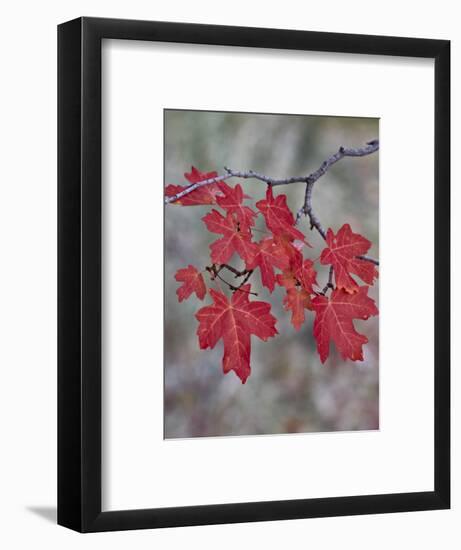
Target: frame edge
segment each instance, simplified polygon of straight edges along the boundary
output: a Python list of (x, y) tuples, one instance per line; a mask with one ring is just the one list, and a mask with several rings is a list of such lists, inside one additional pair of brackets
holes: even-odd
[(76, 19), (58, 26), (58, 244), (58, 450), (58, 468), (57, 523), (77, 531), (82, 531), (82, 494), (81, 415), (82, 411), (81, 394), (81, 316), (80, 305), (81, 283), (81, 136), (81, 46), (82, 40), (81, 19)]

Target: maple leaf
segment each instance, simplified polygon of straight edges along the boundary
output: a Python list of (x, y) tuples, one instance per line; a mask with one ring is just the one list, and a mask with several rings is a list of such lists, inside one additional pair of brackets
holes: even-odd
[(312, 301), (312, 306), (316, 314), (313, 331), (317, 344), (317, 349), (323, 364), (329, 356), (330, 341), (334, 342), (343, 359), (363, 360), (362, 346), (368, 342), (367, 338), (355, 330), (353, 319), (361, 319), (365, 320), (379, 313), (374, 301), (367, 295), (369, 287), (361, 286), (356, 293), (350, 294), (342, 289), (335, 289), (328, 300), (326, 296), (316, 296)]
[(314, 292), (313, 285), (317, 284), (316, 279), (316, 272), (314, 268), (314, 263), (309, 259), (304, 260), (301, 254), (291, 257), (288, 269), (284, 270), (282, 274), (277, 275), (277, 281), (279, 285), (283, 286), (288, 290), (295, 288), (297, 286), (301, 286), (308, 294), (312, 294)]
[[(186, 206), (207, 205), (216, 204), (217, 198), (224, 190), (229, 188), (224, 182), (220, 181), (212, 184), (205, 185), (194, 190), (171, 204)], [(205, 173), (192, 166), (191, 172), (184, 174), (185, 178), (192, 184), (214, 178), (219, 175), (216, 171)], [(174, 196), (190, 187), (190, 185), (185, 186), (170, 184), (165, 189), (165, 194), (168, 198)]]
[(289, 262), (296, 261), (300, 258), (302, 259), (302, 253), (301, 251), (305, 243), (300, 240), (293, 240), (292, 238), (285, 235), (275, 235), (273, 239), (274, 239), (274, 244), (277, 249), (277, 253), (282, 256), (283, 255), (287, 256)]
[(293, 239), (299, 239), (305, 242), (305, 237), (302, 232), (294, 227), (295, 220), (293, 215), (287, 204), (287, 198), (285, 194), (279, 194), (274, 200), (272, 187), (268, 186), (265, 200), (261, 200), (256, 203), (256, 207), (261, 211), (265, 219), (267, 227), (271, 230), (274, 235), (283, 235), (288, 236)]
[(279, 285), (285, 287), (286, 290), (288, 290), (296, 288), (297, 283), (297, 279), (295, 278), (294, 273), (290, 270), (286, 270), (281, 274), (277, 274), (276, 276), (276, 280), (278, 284)]
[(202, 275), (194, 266), (189, 264), (187, 268), (183, 268), (178, 270), (175, 275), (176, 281), (185, 283), (176, 290), (179, 302), (189, 298), (192, 293), (195, 293), (200, 300), (204, 299), (206, 292), (206, 286)]
[(296, 278), (304, 289), (306, 291), (310, 294), (314, 293), (313, 286), (315, 284), (317, 284), (316, 277), (317, 274), (314, 268), (314, 264), (312, 260), (307, 259), (302, 262), (302, 264), (296, 268), (295, 274)]
[(303, 289), (292, 288), (288, 289), (283, 301), (286, 311), (292, 310), (291, 322), (296, 330), (299, 330), (304, 322), (305, 318), (305, 309), (312, 309), (310, 295)]
[(349, 224), (344, 224), (335, 236), (330, 227), (327, 232), (326, 239), (328, 247), (323, 250), (320, 257), (320, 261), (322, 265), (331, 264), (334, 270), (336, 287), (341, 288), (351, 293), (358, 292), (359, 286), (351, 275), (351, 273), (356, 275), (366, 283), (372, 285), (378, 276), (378, 272), (375, 266), (370, 262), (357, 258), (357, 256), (366, 254), (372, 243), (361, 235), (356, 233), (353, 233)]
[(287, 265), (283, 268), (283, 273), (276, 276), (277, 283), (286, 288), (294, 288), (297, 282), (294, 271), (302, 264), (303, 256), (301, 250), (303, 243), (300, 241), (293, 241), (290, 237), (278, 235), (274, 237), (274, 243), (278, 253), (281, 256), (285, 256), (288, 260)]
[(216, 197), (217, 204), (222, 208), (226, 210), (226, 212), (234, 214), (242, 229), (249, 228), (254, 225), (255, 221), (253, 220), (257, 217), (257, 213), (247, 206), (242, 205), (244, 198), (250, 198), (243, 193), (242, 187), (238, 184), (233, 188), (222, 182), (217, 185), (224, 195)]
[(275, 327), (276, 320), (270, 312), (271, 308), (270, 303), (259, 301), (249, 301), (249, 293), (252, 285), (246, 284), (233, 294), (230, 301), (222, 292), (210, 289), (210, 294), (213, 300), (212, 305), (202, 307), (196, 314), (199, 325), (197, 332), (201, 349), (214, 348), (217, 342), (222, 339), (224, 344), (223, 369), (225, 374), (233, 370), (244, 384), (250, 374), (251, 335), (255, 335), (264, 341), (278, 333)]
[(258, 248), (255, 243), (251, 242), (251, 234), (249, 230), (240, 227), (238, 221), (235, 220), (234, 215), (229, 212), (224, 218), (217, 210), (213, 209), (212, 211), (202, 218), (208, 230), (214, 233), (222, 234), (223, 238), (217, 240), (210, 245), (212, 262), (220, 264), (227, 263), (235, 252), (247, 263), (251, 263), (258, 250)]
[(262, 285), (269, 289), (270, 292), (273, 292), (275, 285), (275, 278), (274, 267), (284, 270), (288, 269), (289, 265), (289, 259), (282, 248), (278, 247), (273, 238), (266, 238), (256, 244), (258, 248), (257, 252), (253, 258), (246, 266), (248, 270), (252, 270), (258, 267), (260, 268)]

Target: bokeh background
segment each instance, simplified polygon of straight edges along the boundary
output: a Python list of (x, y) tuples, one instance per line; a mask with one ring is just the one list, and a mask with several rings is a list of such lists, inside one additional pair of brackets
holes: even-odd
[[(195, 312), (211, 299), (200, 302), (195, 295), (180, 304), (177, 300), (174, 272), (190, 263), (201, 269), (210, 264), (208, 244), (220, 236), (208, 233), (201, 219), (212, 207), (185, 207), (170, 205), (165, 207), (165, 314), (164, 414), (165, 438), (368, 430), (379, 429), (379, 381), (378, 318), (354, 322), (357, 330), (369, 338), (362, 362), (343, 361), (331, 344), (330, 357), (324, 365), (320, 363), (312, 333), (313, 314), (306, 310), (306, 322), (298, 333), (290, 323), (290, 312), (284, 311), (282, 304), (284, 290), (279, 287), (271, 294), (260, 285), (259, 271), (252, 276), (252, 289), (259, 293), (257, 298), (271, 303), (279, 334), (265, 343), (252, 336), (251, 374), (244, 386), (233, 372), (223, 376), (221, 363), (223, 351), (221, 342), (212, 350), (200, 351), (197, 342)], [(165, 183), (187, 184), (183, 174), (193, 165), (202, 171), (223, 171), (224, 166), (242, 170), (252, 169), (274, 177), (284, 177), (309, 174), (341, 146), (357, 147), (378, 136), (379, 119), (322, 116), (255, 114), (165, 110)], [(373, 242), (370, 255), (379, 258), (379, 212), (378, 153), (366, 157), (341, 159), (315, 184), (313, 206), (324, 227), (337, 231), (345, 222)], [(275, 193), (286, 193), (289, 205), (295, 213), (303, 201), (304, 183), (275, 188)], [(309, 230), (307, 218), (300, 223), (314, 249), (304, 249), (305, 257), (317, 258), (325, 245), (317, 232)], [(264, 197), (266, 186), (260, 182), (245, 179), (242, 184), (246, 193), (256, 201)], [(327, 280), (328, 270), (317, 263), (319, 286)], [(368, 293), (378, 302), (378, 282)], [(235, 255), (231, 265), (244, 267)], [(260, 240), (262, 234), (255, 233), (255, 240)], [(228, 181), (232, 185), (239, 181), (235, 178)]]

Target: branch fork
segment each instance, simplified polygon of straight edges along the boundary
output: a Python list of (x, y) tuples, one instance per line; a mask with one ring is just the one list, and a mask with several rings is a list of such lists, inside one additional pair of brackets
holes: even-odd
[[(244, 286), (254, 271), (245, 269), (240, 271), (231, 266), (227, 264), (213, 264), (210, 266), (206, 266), (205, 270), (211, 274), (211, 280), (215, 280), (217, 278), (228, 286), (233, 292), (237, 291), (246, 292), (251, 295), (258, 296), (256, 292), (247, 291), (241, 288)], [(223, 269), (227, 269), (229, 271), (233, 273), (235, 278), (243, 277), (243, 279), (238, 286), (236, 286), (230, 283), (221, 276), (220, 273)]]
[[(309, 218), (311, 231), (315, 228), (325, 241), (326, 239), (326, 232), (314, 211), (312, 204), (313, 187), (317, 180), (321, 177), (337, 162), (346, 157), (360, 157), (369, 155), (379, 150), (379, 139), (374, 139), (367, 142), (365, 146), (357, 148), (347, 148), (341, 145), (337, 152), (326, 159), (317, 170), (306, 176), (300, 176), (278, 179), (251, 170), (245, 171), (239, 171), (224, 166), (225, 173), (212, 178), (195, 183), (172, 196), (164, 198), (166, 204), (174, 203), (181, 198), (202, 186), (209, 185), (235, 177), (242, 179), (255, 179), (273, 187), (295, 183), (305, 183), (304, 202), (297, 212), (294, 224), (298, 224), (303, 215)], [(218, 278), (230, 287), (232, 291), (241, 290), (241, 286), (246, 283), (252, 272), (247, 270), (239, 271), (226, 264), (218, 265), (206, 266), (206, 270), (211, 273), (213, 279)], [(239, 286), (232, 285), (221, 277), (220, 273), (221, 269), (226, 269), (234, 274), (236, 278), (245, 277)], [(334, 288), (333, 281), (333, 269), (330, 268), (328, 282), (320, 294), (325, 295), (328, 289)], [(360, 260), (368, 261), (379, 267), (379, 261), (368, 256), (357, 256)], [(258, 295), (251, 291), (250, 294)]]

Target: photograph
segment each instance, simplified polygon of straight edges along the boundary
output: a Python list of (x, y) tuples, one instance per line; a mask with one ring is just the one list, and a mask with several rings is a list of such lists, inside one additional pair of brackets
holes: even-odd
[(323, 115), (186, 110), (170, 108), (164, 110), (164, 439), (267, 435), (324, 432), (379, 430), (379, 118)]
[(456, 366), (461, 360), (461, 294), (458, 290), (461, 250), (454, 237), (461, 233), (461, 194), (450, 182), (461, 140), (461, 109), (452, 110), (452, 82), (461, 84), (461, 36), (454, 2), (413, 5), (394, 0), (375, 6), (368, 2), (291, 3), (234, 1), (116, 2), (30, 2), (5, 3), (3, 15), (2, 129), (5, 136), (2, 163), (2, 369), (1, 548), (61, 550), (144, 549), (192, 550), (289, 549), (298, 545), (345, 550), (388, 550), (394, 546), (420, 550), (457, 549), (461, 522), (461, 476), (452, 476), (452, 465), (461, 462), (461, 424)]

